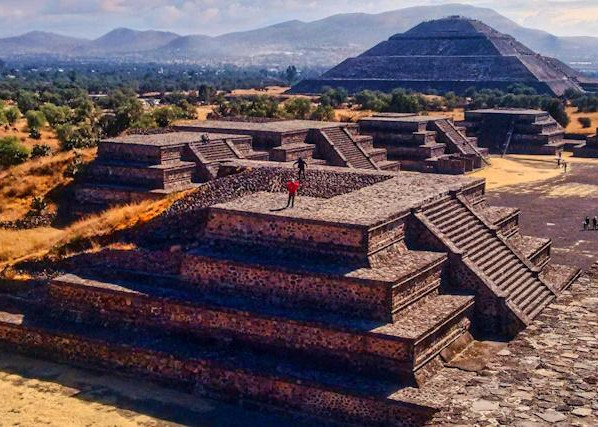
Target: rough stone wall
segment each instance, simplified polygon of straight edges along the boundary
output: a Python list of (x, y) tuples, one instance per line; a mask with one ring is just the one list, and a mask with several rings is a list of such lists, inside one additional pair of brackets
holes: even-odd
[(57, 283), (50, 286), (48, 291), (52, 302), (52, 311), (78, 312), (78, 317), (94, 323), (109, 322), (119, 326), (124, 322), (201, 336), (206, 336), (227, 342), (234, 338), (244, 345), (280, 349), (293, 349), (320, 360), (328, 359), (330, 366), (340, 363), (362, 371), (377, 371), (383, 375), (393, 374), (409, 379), (410, 371), (400, 364), (411, 360), (411, 343), (407, 340), (396, 339), (339, 328), (327, 327), (325, 323), (310, 323), (282, 318), (255, 315), (248, 311), (225, 308), (218, 309), (184, 302), (179, 300), (151, 297), (140, 294), (126, 294), (98, 288), (93, 289)]
[(367, 235), (368, 241), (367, 245), (368, 249), (368, 253), (376, 252), (397, 242), (401, 242), (404, 238), (405, 226), (403, 218), (399, 218), (369, 231)]
[(217, 210), (210, 212), (206, 230), (208, 237), (222, 238), (231, 240), (266, 241), (273, 246), (292, 246), (307, 247), (326, 252), (340, 252), (358, 253), (365, 252), (367, 233), (367, 227), (352, 227), (321, 222), (307, 221), (299, 219), (292, 221), (285, 217), (280, 217), (273, 215), (265, 217), (228, 211), (222, 212)]
[(429, 298), (436, 296), (441, 283), (442, 269), (442, 264), (419, 273), (411, 279), (393, 287), (392, 292), (392, 299), (393, 315), (395, 319), (402, 314), (401, 311), (408, 307), (423, 303)]
[(194, 386), (197, 393), (207, 395), (214, 394), (231, 399), (249, 398), (259, 402), (274, 403), (290, 409), (305, 411), (313, 415), (325, 417), (334, 417), (346, 420), (410, 426), (421, 425), (432, 413), (414, 412), (397, 405), (393, 406), (382, 400), (378, 400), (322, 389), (308, 382), (298, 382), (281, 375), (279, 379), (238, 369), (230, 369), (224, 363), (208, 360), (183, 359), (169, 354), (128, 346), (111, 345), (103, 341), (92, 340), (68, 335), (50, 335), (34, 328), (16, 327), (0, 324), (0, 340), (10, 345), (12, 350), (32, 354), (31, 348), (37, 348), (35, 354), (61, 361), (65, 361), (86, 367), (94, 366), (107, 369), (116, 368), (123, 372), (148, 378), (173, 381), (179, 384)]
[(201, 289), (216, 290), (260, 298), (271, 303), (309, 308), (327, 309), (356, 316), (389, 322), (391, 309), (390, 293), (387, 284), (368, 281), (317, 274), (290, 272), (263, 267), (259, 265), (250, 265), (187, 254), (182, 265), (181, 278)]
[(160, 147), (156, 146), (146, 145), (100, 142), (98, 145), (98, 159), (100, 160), (130, 162), (138, 163), (157, 164), (161, 164), (162, 155)]
[[(296, 178), (296, 170), (288, 168), (267, 168), (249, 169), (232, 165), (221, 165), (219, 172), (221, 178), (207, 183), (203, 185), (191, 194), (174, 203), (165, 214), (138, 231), (135, 235), (142, 235), (144, 240), (157, 244), (168, 242), (184, 243), (195, 240), (203, 233), (207, 216), (207, 208), (215, 204), (222, 203), (260, 191), (281, 192), (286, 191), (285, 184), (288, 180)], [(332, 171), (308, 169), (305, 180), (300, 190), (298, 197), (303, 195), (313, 197), (329, 198), (356, 190), (389, 179), (391, 175), (377, 174), (364, 174), (357, 172), (348, 172), (340, 173)]]

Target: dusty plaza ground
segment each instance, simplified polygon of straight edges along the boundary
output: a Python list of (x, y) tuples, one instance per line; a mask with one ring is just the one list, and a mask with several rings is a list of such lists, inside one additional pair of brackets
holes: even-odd
[[(598, 277), (586, 276), (557, 302), (553, 304), (526, 330), (507, 346), (502, 343), (487, 343), (453, 363), (455, 369), (448, 369), (432, 381), (439, 390), (450, 390), (452, 404), (431, 422), (435, 425), (541, 425), (552, 423), (563, 425), (597, 425), (598, 407), (596, 389), (598, 376)], [(0, 425), (36, 426), (41, 425), (67, 426), (174, 425), (230, 426), (253, 425), (297, 425), (301, 423), (284, 415), (265, 417), (252, 410), (204, 399), (182, 392), (140, 381), (84, 370), (0, 352)], [(598, 231), (582, 231), (581, 222), (584, 217), (598, 215), (598, 188), (595, 177), (598, 170), (598, 161), (568, 158), (567, 174), (557, 168), (555, 160), (547, 156), (512, 156), (492, 159), (492, 166), (474, 175), (487, 178), (488, 200), (492, 205), (519, 207), (522, 212), (522, 233), (552, 238), (554, 262), (577, 265), (587, 269), (598, 260)]]

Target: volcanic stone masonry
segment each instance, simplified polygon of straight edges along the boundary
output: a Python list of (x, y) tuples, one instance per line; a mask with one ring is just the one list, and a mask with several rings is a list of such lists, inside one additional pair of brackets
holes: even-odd
[[(242, 159), (219, 166), (219, 177), (179, 200), (158, 220), (139, 232), (134, 249), (109, 250), (80, 255), (63, 263), (59, 269), (65, 274), (27, 292), (0, 298), (0, 344), (3, 348), (84, 366), (164, 381), (212, 397), (248, 402), (264, 411), (277, 408), (309, 418), (361, 425), (420, 425), (437, 413), (451, 396), (425, 385), (477, 337), (500, 334), (509, 339), (527, 326), (577, 278), (579, 269), (550, 264), (550, 240), (520, 235), (518, 209), (490, 207), (486, 202), (484, 180), (454, 176), (317, 166), (310, 166), (294, 209), (281, 209), (287, 201), (283, 183), (296, 174), (291, 165)], [(179, 154), (162, 152), (162, 158), (178, 159)]]
[(325, 87), (344, 88), (353, 94), (362, 90), (376, 90), (389, 92), (397, 88), (410, 89), (419, 92), (435, 91), (442, 93), (452, 91), (462, 94), (472, 87), (479, 89), (488, 88), (505, 90), (514, 84), (523, 84), (535, 88), (538, 92), (560, 96), (568, 89), (595, 91), (598, 87), (598, 80), (587, 77), (556, 59), (542, 56), (523, 45), (511, 36), (499, 32), (480, 21), (456, 16), (423, 22), (403, 34), (396, 34), (357, 57), (348, 59), (325, 73), (317, 79), (303, 80), (291, 89), (290, 93), (320, 93)]
[(149, 198), (159, 198), (175, 192), (194, 188), (200, 183), (215, 179), (220, 163), (230, 160), (270, 161), (284, 163), (293, 163), (301, 156), (310, 166), (321, 164), (376, 170), (399, 170), (400, 164), (395, 161), (388, 161), (385, 148), (374, 148), (371, 136), (359, 135), (356, 125), (327, 122), (292, 120), (260, 123), (235, 121), (193, 121), (177, 126), (171, 132), (146, 135), (130, 135), (104, 140), (99, 143), (98, 158), (91, 165), (84, 176), (82, 185), (77, 186), (76, 197), (80, 204), (103, 206), (113, 204), (127, 203)]
[(565, 139), (565, 131), (562, 127), (548, 112), (537, 110), (515, 109), (481, 109), (465, 111), (465, 122), (458, 123), (465, 128), (468, 136), (476, 138), (479, 145), (495, 153), (505, 154), (509, 153), (518, 154), (542, 154), (555, 155), (562, 152), (568, 143)]
[(595, 135), (588, 136), (585, 143), (583, 141), (579, 143), (573, 147), (573, 152), (575, 157), (598, 158), (598, 128)]

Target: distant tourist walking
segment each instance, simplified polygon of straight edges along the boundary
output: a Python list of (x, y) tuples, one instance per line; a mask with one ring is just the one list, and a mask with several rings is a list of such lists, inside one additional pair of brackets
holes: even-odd
[(567, 171), (567, 163), (565, 162), (563, 162), (564, 173), (568, 172)]
[(301, 179), (305, 179), (305, 169), (307, 166), (307, 162), (304, 161), (302, 157), (299, 157), (297, 161), (293, 164), (298, 166), (298, 179), (301, 180)]
[(288, 181), (286, 185), (287, 186), (288, 194), (288, 200), (286, 208), (290, 207), (294, 207), (294, 203), (296, 194), (300, 187), (300, 183), (297, 179), (297, 181)]

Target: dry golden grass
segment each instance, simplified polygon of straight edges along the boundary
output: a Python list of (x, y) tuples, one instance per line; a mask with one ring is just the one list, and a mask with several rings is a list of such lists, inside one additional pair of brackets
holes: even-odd
[[(0, 172), (0, 220), (14, 220), (20, 218), (28, 211), (33, 196), (45, 196), (48, 192), (57, 187), (68, 183), (72, 180), (63, 176), (64, 171), (74, 158), (74, 152), (62, 152), (55, 155), (28, 161), (20, 165), (12, 167)], [(95, 156), (96, 149), (81, 150), (84, 162), (91, 161)], [(55, 208), (51, 204), (50, 209)]]
[[(569, 125), (567, 126), (566, 131), (570, 133), (574, 133), (586, 135), (591, 135), (596, 133), (596, 129), (598, 126), (598, 112), (587, 113), (583, 113), (577, 112), (577, 107), (567, 107), (567, 113), (569, 114), (571, 121)], [(588, 117), (592, 121), (592, 125), (588, 128), (583, 128), (577, 119), (583, 117)]]
[[(60, 253), (64, 255), (70, 252), (64, 248), (75, 245), (79, 242), (89, 241), (93, 244), (95, 239), (110, 235), (115, 232), (146, 223), (159, 215), (167, 209), (176, 198), (174, 197), (157, 201), (148, 201), (112, 208), (98, 214), (89, 216), (78, 221), (64, 229), (58, 229), (50, 227), (45, 227), (28, 230), (0, 230), (0, 268), (22, 260), (41, 257), (50, 253)], [(95, 250), (101, 248), (100, 242), (96, 242)]]
[(0, 229), (0, 264), (25, 257), (25, 256), (36, 254), (42, 251), (46, 251), (55, 245), (63, 235), (64, 231), (48, 227), (44, 227), (30, 230), (6, 230)]
[(196, 108), (197, 116), (197, 120), (206, 120), (208, 115), (212, 112), (215, 106), (213, 105), (203, 105), (205, 106), (200, 106)]
[(42, 138), (38, 140), (30, 138), (27, 129), (26, 121), (23, 117), (13, 127), (9, 127), (7, 131), (4, 126), (0, 126), (0, 138), (7, 136), (16, 136), (19, 140), (22, 143), (30, 149), (37, 144), (46, 144), (50, 146), (55, 153), (59, 148), (59, 142), (54, 133), (47, 125), (41, 131)]

